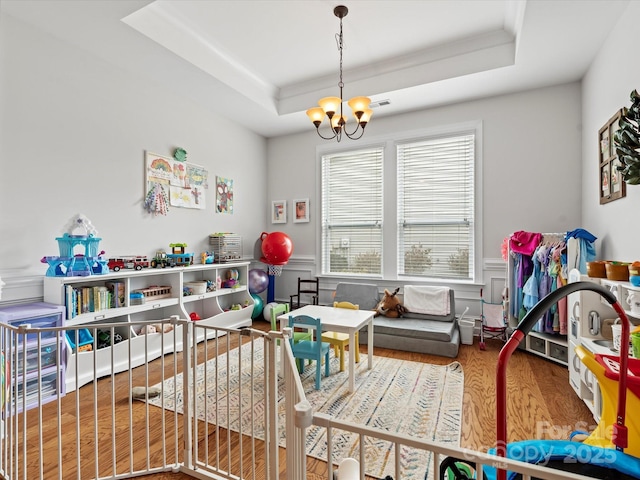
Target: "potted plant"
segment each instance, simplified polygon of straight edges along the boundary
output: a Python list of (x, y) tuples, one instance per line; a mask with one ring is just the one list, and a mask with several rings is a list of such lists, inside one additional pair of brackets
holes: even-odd
[(640, 96), (636, 90), (633, 90), (630, 96), (632, 104), (630, 108), (624, 107), (622, 113), (619, 123), (619, 129), (614, 133), (613, 138), (617, 155), (623, 164), (617, 168), (621, 173), (622, 179), (628, 184), (635, 185), (640, 184)]

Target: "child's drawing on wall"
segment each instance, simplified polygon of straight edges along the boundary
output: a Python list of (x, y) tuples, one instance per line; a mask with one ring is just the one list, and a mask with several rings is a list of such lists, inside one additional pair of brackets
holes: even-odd
[(216, 177), (216, 207), (218, 213), (222, 213), (233, 214), (233, 180), (221, 177)]

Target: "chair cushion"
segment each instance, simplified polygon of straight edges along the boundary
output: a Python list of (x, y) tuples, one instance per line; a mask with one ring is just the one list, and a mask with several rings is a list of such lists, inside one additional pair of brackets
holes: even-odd
[[(398, 337), (408, 337), (418, 339), (425, 339), (446, 342), (450, 342), (454, 336), (457, 330), (457, 326), (456, 322), (445, 322), (437, 320), (424, 320), (404, 317), (399, 319), (380, 317), (374, 318), (374, 334), (381, 334), (392, 335)], [(361, 338), (366, 335), (360, 334)]]
[(377, 284), (365, 284), (341, 282), (336, 287), (334, 301), (338, 302), (343, 301), (347, 301), (359, 305), (360, 310), (374, 310), (380, 300), (380, 295)]

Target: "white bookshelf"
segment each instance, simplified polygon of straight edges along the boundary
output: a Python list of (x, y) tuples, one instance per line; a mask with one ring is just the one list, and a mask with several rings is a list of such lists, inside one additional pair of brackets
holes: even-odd
[[(160, 321), (177, 315), (180, 319), (189, 319), (192, 313), (197, 314), (205, 326), (236, 328), (251, 325), (253, 302), (247, 286), (249, 261), (217, 264), (200, 264), (183, 267), (149, 268), (138, 270), (122, 270), (104, 275), (94, 275), (82, 277), (44, 277), (44, 302), (66, 306), (70, 289), (102, 287), (111, 282), (122, 282), (124, 290), (124, 304), (117, 308), (98, 308), (74, 315), (67, 309), (64, 325), (69, 326), (82, 326), (92, 332), (102, 324), (118, 325), (112, 329), (124, 339), (115, 345), (94, 350), (76, 352), (67, 341), (66, 392), (72, 391), (96, 378), (139, 366), (164, 354), (182, 350), (182, 334), (180, 325), (176, 330), (176, 341), (168, 341), (168, 335), (163, 342), (160, 333), (142, 334), (140, 322), (154, 320)], [(151, 286), (171, 286), (170, 297), (160, 298), (146, 297), (144, 303), (135, 306), (130, 300), (130, 293), (145, 289)], [(188, 295), (184, 294), (185, 283), (210, 281), (217, 290)], [(239, 282), (234, 288), (217, 288), (218, 278), (225, 279), (230, 270), (237, 270)], [(241, 305), (240, 310), (231, 310), (231, 305)]]

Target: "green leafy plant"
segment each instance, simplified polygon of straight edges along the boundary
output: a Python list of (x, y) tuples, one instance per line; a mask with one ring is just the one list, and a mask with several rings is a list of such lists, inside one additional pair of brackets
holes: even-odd
[(617, 154), (623, 165), (617, 168), (621, 173), (622, 179), (628, 184), (635, 185), (640, 184), (640, 144), (640, 94), (634, 89), (630, 96), (632, 104), (630, 108), (624, 107), (622, 113), (619, 123), (619, 129), (614, 133), (613, 138)]
[(381, 273), (381, 253), (374, 251), (357, 254), (353, 261), (353, 264), (350, 270), (354, 273), (366, 273), (377, 274)]
[(457, 274), (464, 277), (468, 277), (469, 273), (469, 250), (465, 248), (458, 248), (456, 253), (451, 254), (448, 259), (448, 264), (451, 270)]
[(409, 249), (405, 251), (404, 258), (404, 272), (407, 274), (421, 274), (423, 273), (432, 266), (431, 248), (425, 248), (421, 244), (417, 245), (412, 245)]
[(332, 248), (330, 255), (330, 272), (349, 272), (349, 264), (347, 256), (342, 253), (341, 249), (337, 248)]

